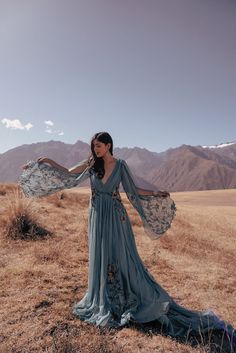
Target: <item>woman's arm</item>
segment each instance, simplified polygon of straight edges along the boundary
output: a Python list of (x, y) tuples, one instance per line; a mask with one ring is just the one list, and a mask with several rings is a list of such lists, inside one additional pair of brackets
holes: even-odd
[(68, 172), (72, 174), (75, 173), (82, 173), (89, 165), (87, 161), (82, 164), (81, 165), (72, 167), (73, 168), (68, 169)]
[(81, 173), (88, 167), (88, 163), (86, 162), (79, 166), (74, 167), (70, 169), (64, 167), (53, 160), (46, 157), (42, 157), (37, 160), (38, 163), (47, 163), (56, 168), (63, 171), (68, 173), (70, 174), (74, 174)]
[(152, 195), (153, 197), (154, 191), (150, 190), (148, 190), (136, 187), (139, 195)]
[(140, 195), (144, 195), (159, 196), (166, 197), (171, 195), (166, 191), (156, 191), (148, 190), (140, 188), (137, 187), (138, 194)]

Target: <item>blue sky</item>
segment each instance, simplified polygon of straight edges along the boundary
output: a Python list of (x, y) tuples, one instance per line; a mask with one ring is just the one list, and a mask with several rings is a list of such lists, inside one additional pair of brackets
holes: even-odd
[(115, 146), (124, 147), (140, 146), (157, 152), (184, 144), (199, 145), (214, 144), (236, 140), (236, 2), (232, 0), (64, 0), (0, 0), (0, 153), (21, 144), (52, 140), (59, 140), (69, 143), (75, 143), (78, 139), (88, 143), (93, 134), (98, 131), (109, 131), (113, 137)]

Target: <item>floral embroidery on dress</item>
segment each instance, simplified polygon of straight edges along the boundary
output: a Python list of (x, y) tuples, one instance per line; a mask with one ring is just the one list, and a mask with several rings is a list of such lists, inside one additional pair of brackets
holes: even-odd
[(169, 197), (164, 198), (158, 195), (157, 196), (153, 196), (139, 195), (139, 199), (145, 214), (145, 217), (149, 230), (153, 233), (154, 237), (158, 234), (163, 234), (166, 230), (170, 228), (172, 220), (175, 216), (176, 212), (176, 206), (173, 200)]
[(109, 264), (107, 268), (107, 289), (108, 297), (111, 307), (111, 312), (115, 319), (120, 318), (125, 309), (127, 302), (125, 299), (124, 290), (123, 290), (119, 276), (119, 272), (118, 267), (114, 264)]
[[(51, 166), (45, 163), (40, 164), (34, 161), (29, 161), (27, 164), (27, 169), (24, 170), (20, 176), (18, 182), (23, 192), (26, 197), (37, 197), (46, 196), (61, 190), (68, 188), (72, 188), (77, 186), (78, 182), (77, 178), (79, 175), (79, 173), (75, 174), (71, 174), (58, 169)], [(85, 177), (89, 174), (85, 172), (84, 177)]]
[(93, 187), (91, 187), (91, 206), (95, 208), (96, 204), (96, 197), (98, 193), (97, 193), (95, 188)]
[(125, 222), (127, 218), (127, 214), (124, 206), (122, 202), (121, 197), (119, 191), (119, 185), (117, 185), (114, 191), (110, 192), (100, 192), (97, 190), (96, 190), (94, 186), (91, 186), (91, 203), (92, 207), (96, 208), (96, 198), (100, 196), (102, 194), (109, 194), (114, 202), (114, 206), (115, 208), (118, 212), (120, 216), (120, 218), (123, 223)]
[(121, 199), (121, 197), (119, 191), (119, 186), (116, 186), (115, 192), (114, 190), (112, 193), (112, 197), (115, 202), (114, 205), (116, 210), (119, 212), (121, 220), (124, 223), (126, 221), (127, 217), (126, 211)]

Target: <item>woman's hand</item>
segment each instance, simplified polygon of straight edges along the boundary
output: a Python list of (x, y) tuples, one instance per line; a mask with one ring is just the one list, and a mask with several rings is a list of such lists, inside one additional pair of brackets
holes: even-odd
[(153, 195), (154, 196), (160, 196), (165, 198), (166, 197), (170, 196), (169, 192), (165, 191), (156, 191), (158, 192), (154, 192)]
[(38, 164), (43, 163), (47, 163), (51, 164), (51, 160), (49, 158), (45, 157), (40, 157), (37, 159), (37, 163), (40, 163)]
[(90, 156), (88, 159), (87, 163), (86, 161), (87, 167), (91, 168), (94, 164), (95, 162), (95, 161), (93, 157), (94, 156)]
[[(52, 160), (46, 157), (40, 157), (37, 159), (37, 163), (47, 163), (52, 165)], [(29, 165), (27, 164), (25, 164), (20, 167), (24, 170), (25, 170), (29, 168)]]

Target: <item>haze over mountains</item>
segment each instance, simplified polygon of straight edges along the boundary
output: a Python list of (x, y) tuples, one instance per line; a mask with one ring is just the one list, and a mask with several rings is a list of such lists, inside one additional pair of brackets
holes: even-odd
[[(215, 146), (197, 146), (183, 145), (176, 148), (172, 148), (160, 153), (148, 151), (147, 149), (135, 147), (133, 148), (115, 148), (114, 153), (114, 157), (126, 160), (135, 177), (136, 183), (139, 187), (175, 191), (182, 191), (203, 190), (236, 188), (236, 141)], [(87, 158), (90, 151), (90, 146), (82, 141), (78, 141), (74, 144), (68, 144), (58, 141), (51, 141), (19, 146), (0, 155), (0, 182), (17, 182), (19, 176), (21, 172), (21, 166), (28, 160), (35, 160), (41, 156), (47, 156), (55, 160), (66, 167), (70, 167), (83, 159)]]

